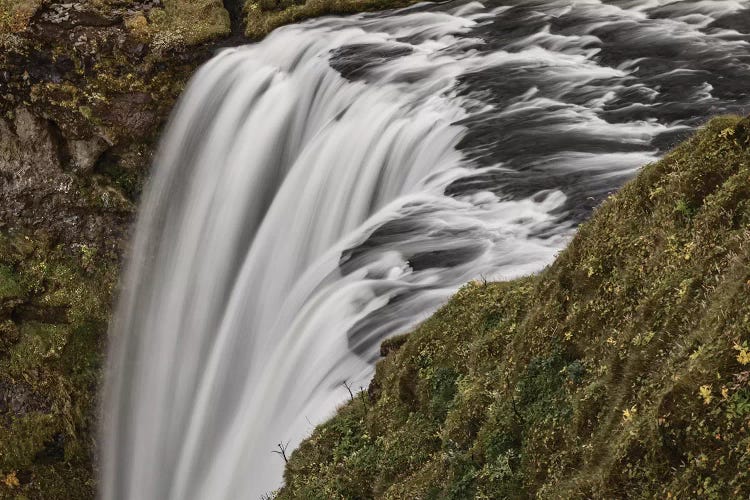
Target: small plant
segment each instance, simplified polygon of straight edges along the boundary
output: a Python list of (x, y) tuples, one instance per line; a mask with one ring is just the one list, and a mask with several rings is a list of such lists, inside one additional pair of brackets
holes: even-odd
[(679, 214), (689, 219), (693, 217), (695, 210), (684, 200), (679, 200), (676, 204), (674, 209), (674, 213)]
[(739, 363), (743, 365), (747, 365), (750, 361), (750, 350), (748, 347), (747, 340), (740, 345), (739, 343), (734, 343), (734, 349), (738, 351), (737, 357), (736, 358)]
[(3, 483), (9, 488), (14, 488), (19, 486), (20, 484), (15, 471), (13, 471), (8, 474), (7, 474), (3, 480)]
[(623, 418), (624, 423), (628, 423), (632, 422), (637, 413), (637, 407), (634, 405), (629, 408), (627, 408), (622, 412)]

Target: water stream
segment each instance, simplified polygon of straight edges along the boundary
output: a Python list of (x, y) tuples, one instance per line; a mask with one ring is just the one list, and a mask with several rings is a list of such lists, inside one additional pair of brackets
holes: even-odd
[(423, 320), (469, 279), (506, 279), (541, 270), (569, 240), (575, 228), (601, 200), (713, 114), (750, 112), (750, 0), (519, 1), (428, 3), (396, 12), (321, 19), (279, 29), (260, 43), (224, 50), (197, 72), (171, 118), (144, 198), (115, 320), (105, 398), (102, 455), (102, 497), (106, 499), (253, 499), (280, 486), (284, 462), (271, 452), (280, 441), (293, 448), (350, 396), (342, 384), (367, 387), (382, 340)]

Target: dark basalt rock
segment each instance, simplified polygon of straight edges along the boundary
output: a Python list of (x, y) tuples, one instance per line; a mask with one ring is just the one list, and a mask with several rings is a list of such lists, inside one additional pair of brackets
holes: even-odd
[[(0, 227), (8, 228), (22, 226), (43, 230), (58, 240), (69, 243), (83, 242), (112, 250), (119, 246), (118, 242), (124, 234), (132, 204), (115, 191), (102, 186), (92, 186), (87, 194), (87, 182), (77, 174), (90, 171), (100, 156), (110, 146), (100, 137), (66, 141), (53, 122), (36, 116), (27, 108), (16, 108), (14, 120), (0, 119), (0, 194), (4, 202), (0, 205)], [(92, 205), (88, 196), (99, 195), (96, 205)]]
[(146, 138), (153, 129), (158, 125), (160, 118), (157, 114), (151, 95), (143, 92), (136, 92), (114, 96), (108, 106), (102, 106), (101, 112), (104, 120), (107, 120), (115, 128), (119, 128), (129, 130), (134, 137), (141, 138)]

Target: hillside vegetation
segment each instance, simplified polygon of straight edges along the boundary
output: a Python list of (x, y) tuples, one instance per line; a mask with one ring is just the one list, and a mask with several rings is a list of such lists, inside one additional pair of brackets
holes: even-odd
[(251, 39), (260, 39), (278, 27), (308, 19), (328, 15), (340, 15), (405, 7), (416, 2), (418, 0), (246, 0), (244, 5), (245, 21), (245, 35)]
[(470, 283), (412, 334), (386, 341), (373, 383), (312, 434), (291, 457), (285, 475), (286, 485), (277, 498), (323, 499), (404, 498), (737, 498), (750, 496), (750, 156), (750, 119), (717, 118), (659, 162), (648, 166), (620, 192), (607, 200), (548, 269), (535, 276), (504, 283)]

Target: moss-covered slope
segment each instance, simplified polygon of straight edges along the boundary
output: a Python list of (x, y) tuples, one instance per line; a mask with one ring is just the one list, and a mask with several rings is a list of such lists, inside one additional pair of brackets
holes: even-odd
[(245, 34), (251, 39), (260, 39), (277, 27), (325, 15), (340, 15), (405, 7), (419, 0), (246, 0), (244, 5), (245, 21)]
[(659, 162), (645, 167), (637, 178), (603, 204), (551, 267), (536, 276), (505, 283), (470, 283), (436, 314), (408, 336), (387, 341), (372, 385), (318, 429), (291, 457), (280, 498), (555, 498), (738, 498), (750, 495), (750, 119), (719, 118)]

